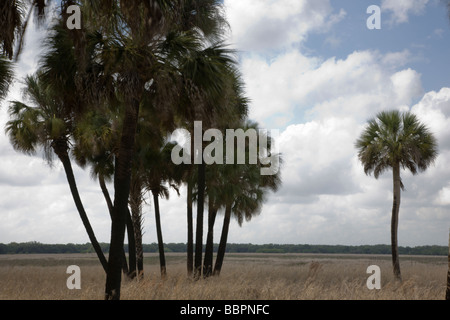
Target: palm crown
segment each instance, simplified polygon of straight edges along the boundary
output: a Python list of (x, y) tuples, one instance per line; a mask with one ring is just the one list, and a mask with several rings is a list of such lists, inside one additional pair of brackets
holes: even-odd
[(398, 164), (404, 169), (408, 169), (414, 175), (420, 171), (424, 171), (433, 163), (437, 156), (437, 144), (436, 140), (427, 127), (419, 121), (415, 115), (409, 112), (401, 113), (398, 111), (380, 112), (376, 118), (368, 121), (368, 125), (356, 143), (356, 146), (359, 151), (358, 155), (359, 159), (363, 165), (365, 173), (369, 174), (373, 173), (375, 178), (378, 178), (382, 173)]

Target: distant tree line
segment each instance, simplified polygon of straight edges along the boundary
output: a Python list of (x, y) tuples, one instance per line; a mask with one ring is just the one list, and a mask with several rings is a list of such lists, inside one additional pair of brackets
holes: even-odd
[[(239, 244), (231, 243), (227, 245), (227, 252), (234, 253), (312, 253), (335, 254), (391, 254), (391, 246), (383, 244), (350, 246), (344, 245), (320, 245), (298, 244)], [(90, 243), (80, 244), (75, 244), (71, 243), (65, 244), (45, 244), (33, 241), (31, 242), (18, 243), (14, 242), (7, 244), (0, 243), (0, 254), (12, 254), (51, 253), (55, 254), (62, 253), (94, 253), (95, 251)], [(427, 245), (428, 246), (404, 247), (399, 247), (399, 253), (403, 255), (440, 255), (445, 256), (449, 253), (447, 246)], [(185, 253), (187, 248), (187, 243), (169, 243), (164, 244), (165, 252), (174, 252)], [(158, 243), (151, 244), (143, 244), (143, 253), (158, 253)], [(104, 253), (109, 251), (109, 243), (99, 243)], [(214, 244), (214, 252), (218, 251), (219, 244)], [(125, 244), (125, 251), (128, 252), (128, 246)]]

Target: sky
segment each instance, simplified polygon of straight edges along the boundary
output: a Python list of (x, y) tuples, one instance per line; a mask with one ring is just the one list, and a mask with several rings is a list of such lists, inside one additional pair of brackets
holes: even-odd
[[(402, 194), (399, 221), (398, 246), (448, 245), (450, 218), (450, 137), (450, 24), (446, 9), (440, 0), (224, 0), (224, 9), (230, 26), (229, 45), (237, 51), (246, 93), (250, 100), (250, 118), (258, 122), (261, 128), (280, 130), (278, 145), (285, 161), (281, 169), (282, 185), (278, 192), (270, 194), (260, 214), (240, 227), (232, 220), (228, 239), (229, 243), (330, 244), (353, 245), (390, 244), (390, 223), (392, 204), (392, 172), (388, 171), (377, 179), (364, 173), (354, 146), (367, 121), (383, 110), (411, 111), (434, 132), (439, 144), (439, 157), (427, 171), (414, 176), (405, 171), (400, 172), (406, 189)], [(89, 241), (72, 199), (62, 166), (56, 161), (51, 169), (40, 156), (26, 156), (13, 150), (6, 135), (0, 131), (0, 243), (35, 241), (46, 243), (85, 243)], [(73, 164), (80, 194), (98, 240), (105, 243), (110, 241), (110, 218), (98, 184), (90, 178), (89, 169), (83, 170)], [(186, 192), (183, 187), (180, 196), (172, 192), (170, 199), (160, 201), (164, 242), (187, 242)], [(36, 69), (44, 32), (32, 24), (26, 36), (26, 47), (16, 68), (17, 82), (11, 89), (7, 100), (21, 100), (20, 79)], [(152, 201), (148, 198), (144, 208), (144, 243), (157, 242)], [(366, 9), (374, 4), (381, 9), (381, 29), (368, 29), (366, 21), (372, 16)], [(5, 128), (8, 102), (3, 102), (0, 111), (0, 127)], [(216, 219), (215, 242), (219, 241), (223, 215)]]

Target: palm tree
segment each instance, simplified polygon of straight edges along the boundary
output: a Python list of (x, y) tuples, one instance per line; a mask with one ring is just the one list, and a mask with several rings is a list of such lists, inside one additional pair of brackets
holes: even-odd
[[(249, 221), (256, 215), (260, 213), (263, 204), (266, 200), (267, 195), (269, 191), (276, 192), (281, 184), (280, 172), (279, 170), (270, 175), (261, 175), (261, 169), (265, 163), (264, 159), (259, 159), (257, 164), (237, 164), (221, 166), (220, 180), (225, 184), (221, 188), (220, 202), (224, 209), (224, 219), (220, 241), (215, 264), (214, 266), (213, 275), (220, 275), (225, 255), (231, 217), (233, 213), (239, 225), (241, 227), (244, 220)], [(272, 149), (273, 137), (267, 136), (267, 156), (271, 156), (273, 161), (277, 161), (280, 165), (282, 161), (281, 155), (275, 153)], [(258, 127), (256, 123), (247, 122), (244, 127), (246, 129), (252, 128), (257, 130)], [(263, 150), (266, 146), (258, 145), (258, 153)], [(248, 144), (246, 144), (246, 152), (249, 153)]]
[(130, 206), (132, 209), (133, 220), (135, 224), (138, 267), (139, 274), (143, 273), (142, 227), (143, 218), (142, 215), (142, 206), (144, 202), (144, 195), (148, 190), (152, 195), (154, 203), (156, 228), (157, 232), (161, 271), (161, 276), (165, 277), (166, 271), (164, 249), (164, 245), (162, 239), (162, 230), (160, 221), (159, 198), (160, 196), (168, 198), (168, 189), (162, 184), (165, 182), (175, 180), (173, 175), (175, 171), (171, 170), (170, 153), (167, 148), (172, 144), (166, 144), (165, 137), (174, 127), (173, 114), (172, 110), (165, 108), (159, 108), (159, 99), (165, 99), (159, 95), (166, 95), (166, 90), (171, 90), (171, 88), (167, 89), (164, 81), (158, 81), (153, 91), (145, 93), (140, 112), (140, 118), (136, 138), (136, 148), (135, 157), (133, 163), (130, 194)]
[(12, 144), (16, 150), (29, 154), (35, 154), (38, 147), (42, 147), (46, 159), (50, 164), (55, 153), (63, 165), (72, 195), (79, 214), (85, 227), (91, 242), (103, 267), (106, 271), (107, 263), (106, 259), (96, 238), (85, 211), (78, 191), (69, 155), (69, 141), (73, 131), (73, 119), (69, 110), (60, 97), (60, 92), (53, 91), (51, 87), (45, 86), (39, 81), (39, 74), (34, 76), (28, 76), (25, 81), (26, 85), (25, 93), (27, 98), (34, 104), (34, 108), (18, 101), (13, 101), (9, 109), (10, 120), (6, 123), (6, 132), (9, 136)]
[(415, 115), (409, 112), (402, 113), (398, 111), (384, 111), (377, 114), (376, 118), (369, 120), (367, 126), (356, 143), (356, 147), (358, 151), (358, 157), (364, 168), (364, 172), (368, 175), (373, 174), (376, 179), (387, 170), (392, 169), (393, 175), (393, 201), (391, 223), (391, 240), (393, 271), (396, 278), (401, 281), (401, 274), (398, 253), (397, 233), (401, 192), (404, 188), (400, 175), (401, 169), (407, 169), (414, 175), (427, 169), (434, 161), (438, 155), (436, 139), (427, 127), (419, 121)]
[(181, 182), (182, 171), (171, 162), (171, 151), (173, 147), (173, 143), (167, 142), (158, 149), (148, 148), (143, 155), (145, 157), (144, 168), (142, 175), (145, 187), (152, 195), (154, 206), (156, 231), (157, 231), (158, 248), (159, 252), (161, 277), (165, 278), (167, 273), (161, 222), (161, 216), (159, 202), (159, 197), (169, 199), (169, 186), (176, 190), (179, 196), (179, 186)]
[[(91, 177), (98, 182), (107, 205), (110, 216), (112, 217), (113, 205), (106, 183), (111, 182), (114, 174), (114, 165), (116, 148), (118, 132), (117, 128), (117, 115), (112, 114), (109, 110), (101, 110), (97, 109), (84, 113), (77, 122), (77, 125), (74, 131), (74, 146), (72, 152), (78, 165), (83, 168), (87, 166), (91, 166)], [(125, 251), (123, 253), (123, 272), (130, 278), (134, 278), (136, 274), (136, 250), (133, 224), (129, 213), (127, 219), (128, 250), (129, 254), (129, 267), (127, 263)]]
[[(198, 51), (194, 51), (182, 61), (180, 68), (182, 74), (187, 84), (186, 89), (186, 94), (189, 98), (189, 102), (192, 106), (191, 114), (185, 116), (187, 123), (191, 125), (190, 129), (192, 138), (192, 123), (196, 120), (202, 120), (203, 131), (212, 127), (216, 128), (223, 125), (220, 123), (226, 121), (231, 122), (240, 119), (246, 114), (246, 108), (238, 109), (233, 105), (236, 93), (235, 89), (236, 77), (236, 62), (233, 56), (234, 52), (219, 42)], [(206, 185), (205, 181), (207, 168), (201, 157), (201, 162), (195, 165), (196, 171), (191, 170), (191, 173), (197, 172), (197, 212), (194, 269), (194, 275), (197, 279), (201, 274), (203, 245), (203, 221)], [(192, 186), (188, 186), (188, 193), (190, 193)], [(191, 207), (188, 204), (188, 213)]]
[[(209, 122), (214, 124), (215, 128), (220, 129), (224, 134), (228, 128), (241, 127), (240, 123), (245, 123), (248, 113), (248, 100), (244, 93), (244, 87), (240, 73), (233, 61), (223, 61), (227, 69), (224, 73), (226, 80), (230, 82), (222, 89), (224, 99), (217, 99), (221, 105), (217, 108), (215, 116)], [(209, 165), (207, 169), (206, 189), (208, 200), (208, 228), (203, 267), (204, 276), (207, 277), (211, 275), (213, 271), (213, 233), (216, 217), (219, 210), (224, 205), (221, 201), (223, 189), (221, 187), (223, 183), (229, 183), (226, 181), (221, 181), (217, 178), (221, 176), (219, 171), (223, 170), (222, 165)]]

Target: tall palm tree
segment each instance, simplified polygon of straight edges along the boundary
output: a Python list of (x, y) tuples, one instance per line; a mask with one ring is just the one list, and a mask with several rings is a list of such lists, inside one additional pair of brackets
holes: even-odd
[[(219, 275), (221, 271), (225, 255), (231, 217), (233, 214), (241, 227), (244, 220), (249, 221), (256, 215), (260, 213), (263, 204), (266, 200), (268, 192), (276, 192), (281, 184), (280, 170), (278, 170), (271, 175), (262, 175), (261, 170), (264, 166), (264, 159), (258, 159), (257, 164), (237, 164), (221, 166), (220, 181), (223, 181), (222, 192), (219, 198), (220, 203), (224, 209), (224, 218), (219, 246), (213, 272), (213, 275)], [(280, 165), (282, 161), (281, 155), (276, 153), (272, 149), (273, 137), (267, 136), (267, 149), (263, 150), (266, 146), (258, 145), (258, 154), (265, 154), (259, 151), (265, 151), (268, 156), (272, 157), (272, 161), (277, 161)], [(252, 128), (257, 129), (258, 127), (256, 123), (246, 122), (244, 129)], [(249, 146), (247, 142), (246, 146), (247, 158), (248, 156)]]
[(103, 267), (106, 271), (107, 263), (106, 259), (96, 238), (85, 211), (78, 191), (69, 155), (69, 141), (73, 131), (73, 119), (67, 107), (60, 98), (60, 92), (54, 92), (51, 87), (45, 86), (39, 81), (39, 74), (34, 76), (28, 76), (25, 81), (26, 85), (26, 97), (32, 102), (34, 106), (30, 106), (18, 101), (13, 101), (9, 109), (10, 120), (6, 123), (6, 132), (9, 136), (12, 144), (16, 150), (29, 154), (35, 154), (38, 147), (42, 147), (45, 156), (50, 164), (55, 153), (63, 165), (73, 198), (78, 211), (96, 253)]
[[(222, 165), (213, 164), (208, 166), (206, 182), (207, 187), (208, 207), (208, 228), (205, 251), (205, 256), (203, 266), (203, 274), (205, 278), (213, 274), (214, 226), (216, 219), (217, 213), (222, 205), (221, 201), (223, 196), (224, 185), (229, 181), (222, 181), (217, 177), (227, 178), (220, 173)], [(227, 112), (221, 111), (214, 121), (216, 128), (220, 128), (223, 134), (228, 129), (238, 126), (246, 120), (248, 111), (248, 101), (243, 92), (243, 84), (240, 79), (240, 74), (237, 69), (230, 68), (228, 76), (230, 77), (231, 85), (230, 89), (227, 93), (227, 99), (222, 101), (228, 107), (224, 108)], [(226, 162), (224, 157), (224, 163)]]
[[(219, 127), (224, 120), (231, 122), (240, 119), (246, 114), (246, 108), (243, 113), (239, 113), (233, 104), (235, 92), (235, 82), (236, 62), (233, 56), (234, 52), (219, 42), (200, 50), (194, 51), (181, 62), (180, 69), (182, 74), (187, 84), (186, 92), (189, 102), (192, 107), (191, 114), (185, 115), (188, 128), (190, 124), (191, 138), (193, 132), (192, 123), (196, 120), (202, 120), (202, 130)], [(206, 183), (205, 183), (207, 167), (202, 158), (199, 164), (195, 164), (196, 170), (191, 170), (191, 173), (197, 172), (197, 181), (196, 185), (197, 193), (197, 212), (195, 245), (194, 276), (198, 278), (201, 274), (203, 246), (203, 221), (205, 198)], [(188, 185), (188, 192), (193, 187)], [(196, 149), (193, 153), (198, 152)]]
[(165, 278), (167, 273), (161, 222), (161, 216), (159, 202), (159, 197), (169, 199), (169, 187), (173, 187), (179, 195), (179, 186), (181, 183), (181, 177), (182, 173), (171, 161), (171, 151), (173, 147), (173, 143), (166, 143), (158, 149), (154, 150), (153, 148), (147, 149), (144, 155), (146, 160), (144, 162), (143, 179), (145, 187), (152, 194), (155, 216), (155, 222), (157, 234), (158, 247), (160, 262), (160, 267), (161, 277)]
[[(112, 217), (113, 205), (107, 186), (107, 182), (111, 182), (114, 172), (114, 164), (118, 132), (117, 128), (117, 115), (112, 114), (109, 110), (102, 110), (98, 109), (84, 113), (77, 122), (77, 125), (74, 131), (74, 144), (72, 152), (78, 165), (83, 168), (87, 166), (91, 166), (91, 177), (98, 182), (107, 205), (110, 216)], [(127, 263), (125, 251), (123, 253), (123, 272), (130, 278), (134, 278), (136, 274), (136, 254), (134, 230), (130, 214), (127, 214), (127, 221), (128, 248), (129, 256), (129, 267)]]
[[(165, 137), (174, 127), (173, 114), (172, 110), (165, 108), (159, 108), (159, 99), (165, 99), (159, 95), (166, 95), (166, 90), (172, 90), (165, 88), (167, 84), (162, 81), (158, 81), (153, 91), (145, 94), (140, 112), (141, 117), (138, 123), (138, 128), (136, 138), (136, 148), (135, 157), (133, 162), (130, 195), (130, 203), (136, 233), (136, 247), (142, 248), (142, 206), (144, 202), (144, 195), (148, 190), (152, 195), (154, 204), (156, 228), (158, 239), (158, 243), (162, 278), (165, 277), (166, 271), (164, 249), (164, 245), (162, 239), (162, 230), (160, 221), (159, 198), (160, 196), (168, 198), (168, 191), (163, 182), (174, 179), (173, 175), (174, 171), (171, 169), (170, 154), (167, 149), (172, 144), (166, 144)], [(137, 256), (139, 274), (143, 273), (143, 251), (139, 248)]]
[(356, 147), (358, 151), (358, 157), (364, 168), (364, 172), (368, 175), (373, 174), (376, 179), (384, 172), (392, 169), (393, 177), (393, 201), (391, 223), (391, 242), (393, 269), (394, 274), (397, 279), (401, 281), (401, 275), (398, 251), (398, 243), (397, 236), (401, 190), (405, 190), (401, 178), (401, 169), (407, 169), (414, 175), (427, 169), (434, 161), (438, 155), (437, 142), (434, 136), (426, 126), (420, 122), (418, 118), (413, 114), (409, 112), (402, 113), (398, 111), (384, 111), (377, 114), (375, 118), (368, 121), (368, 124), (356, 142)]

